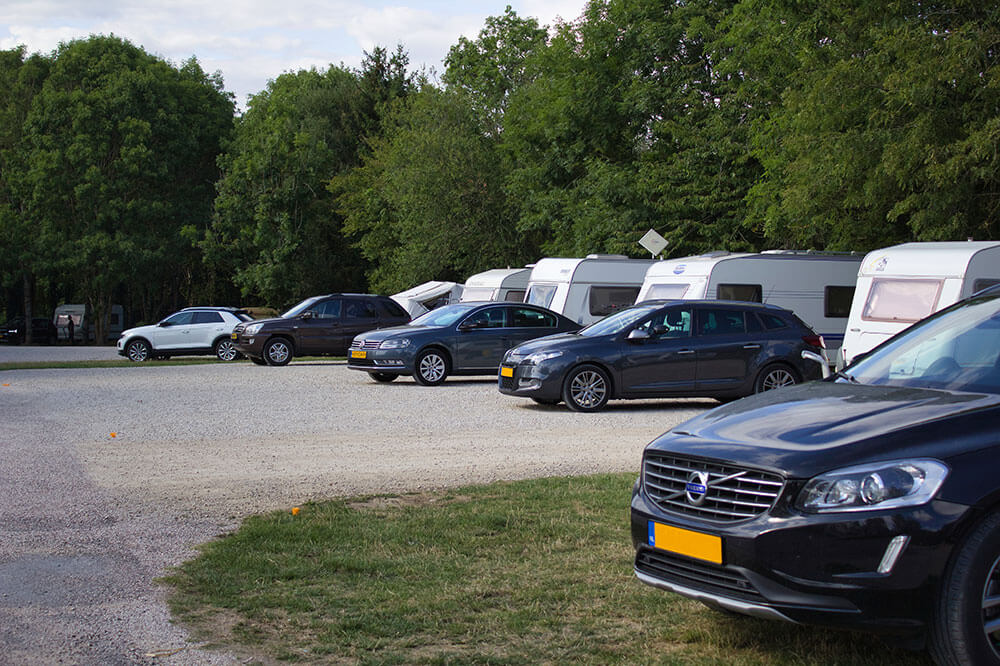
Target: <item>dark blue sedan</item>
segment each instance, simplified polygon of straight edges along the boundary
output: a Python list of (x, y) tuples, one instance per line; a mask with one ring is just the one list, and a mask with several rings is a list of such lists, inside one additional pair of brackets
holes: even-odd
[(467, 302), (437, 308), (414, 320), (408, 325), (370, 331), (354, 338), (348, 353), (348, 368), (368, 372), (375, 381), (389, 382), (401, 375), (411, 375), (420, 384), (430, 386), (441, 384), (448, 375), (495, 375), (501, 360), (508, 349), (535, 338), (579, 329), (580, 325), (565, 317), (543, 307), (519, 303)]

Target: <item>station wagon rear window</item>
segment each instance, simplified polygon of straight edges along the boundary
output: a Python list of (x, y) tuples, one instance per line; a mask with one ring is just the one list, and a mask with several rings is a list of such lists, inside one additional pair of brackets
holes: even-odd
[(929, 315), (935, 311), (942, 284), (942, 280), (920, 279), (874, 278), (862, 314), (862, 319), (869, 321), (884, 321), (915, 322)]

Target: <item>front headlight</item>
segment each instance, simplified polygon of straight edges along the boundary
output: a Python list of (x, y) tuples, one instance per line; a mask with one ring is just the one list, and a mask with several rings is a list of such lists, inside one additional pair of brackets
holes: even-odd
[(930, 501), (940, 488), (949, 473), (949, 468), (942, 462), (930, 459), (918, 459), (868, 464), (840, 469), (817, 476), (810, 480), (799, 494), (796, 504), (800, 510), (813, 513), (878, 510), (920, 505)]
[(399, 349), (408, 347), (411, 343), (410, 339), (406, 338), (392, 338), (382, 341), (379, 345), (379, 349)]
[(259, 324), (252, 324), (248, 326), (244, 330), (244, 335), (253, 336), (257, 334), (261, 328), (263, 324), (257, 323)]
[(525, 358), (524, 363), (531, 365), (537, 365), (543, 362), (563, 355), (564, 351), (553, 350), (555, 351), (546, 351), (533, 353)]

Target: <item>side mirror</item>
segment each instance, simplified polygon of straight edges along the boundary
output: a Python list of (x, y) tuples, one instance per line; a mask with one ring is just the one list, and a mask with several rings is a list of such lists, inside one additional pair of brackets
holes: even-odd
[(820, 364), (823, 379), (829, 377), (831, 373), (829, 363), (825, 357), (817, 353), (806, 350), (801, 351), (801, 358), (814, 361)]
[(169, 327), (173, 325), (172, 323), (166, 320), (159, 322), (158, 325), (160, 327)]
[(314, 315), (313, 311), (309, 310), (308, 310), (301, 313), (300, 318), (304, 320), (313, 319)]
[(662, 325), (655, 325), (652, 329), (652, 333), (657, 336), (665, 334), (669, 331), (668, 327), (661, 324)]
[(465, 322), (459, 326), (459, 330), (472, 330), (484, 328), (489, 324), (484, 320), (474, 320), (476, 321)]
[(645, 331), (640, 329), (633, 329), (628, 335), (626, 339), (630, 342), (644, 342), (650, 338), (649, 334)]

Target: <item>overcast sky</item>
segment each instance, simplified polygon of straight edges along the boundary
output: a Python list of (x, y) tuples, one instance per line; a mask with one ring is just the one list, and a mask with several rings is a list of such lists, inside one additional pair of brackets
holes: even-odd
[(25, 45), (29, 52), (50, 53), (62, 42), (97, 34), (115, 34), (176, 65), (193, 55), (207, 73), (222, 72), (227, 90), (234, 93), (242, 109), (248, 96), (264, 89), (266, 82), (284, 72), (342, 63), (354, 69), (360, 65), (364, 52), (383, 45), (391, 51), (400, 43), (409, 54), (412, 70), (424, 65), (441, 73), (446, 52), (462, 36), (475, 38), (488, 16), (500, 15), (509, 3), (519, 15), (536, 17), (542, 25), (552, 25), (558, 17), (571, 22), (581, 15), (587, 0), (394, 0), (289, 0), (281, 2), (262, 0), (159, 0), (0, 0), (0, 50)]

